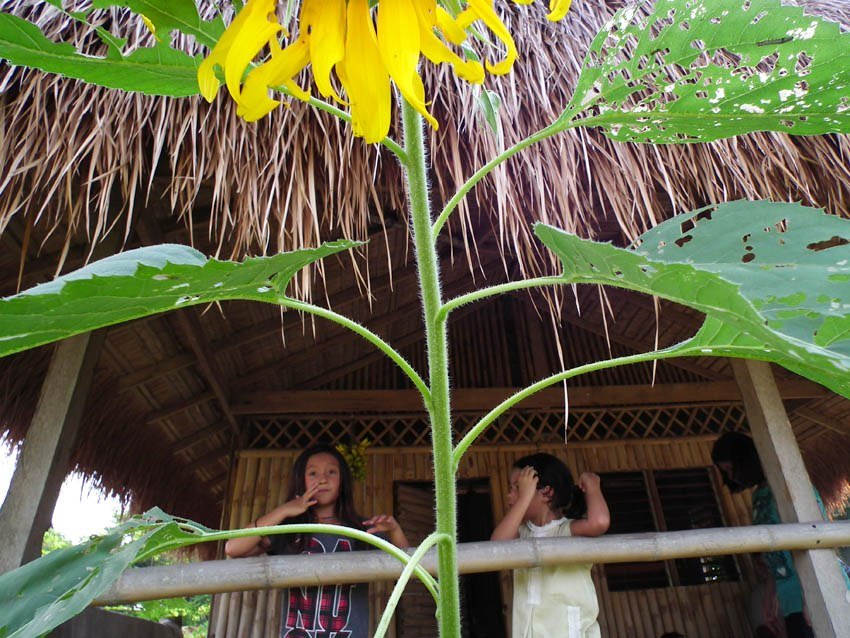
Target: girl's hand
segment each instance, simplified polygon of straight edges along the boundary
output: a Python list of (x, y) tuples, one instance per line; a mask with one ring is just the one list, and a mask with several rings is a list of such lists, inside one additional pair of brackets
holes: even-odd
[(520, 472), (517, 482), (518, 488), (518, 496), (520, 500), (533, 497), (534, 493), (537, 489), (539, 480), (537, 472), (533, 467), (528, 466), (523, 468)]
[(369, 526), (366, 531), (371, 534), (380, 533), (386, 533), (390, 534), (396, 530), (400, 529), (400, 526), (393, 516), (382, 514), (373, 517), (362, 522), (364, 526)]
[(400, 525), (393, 516), (382, 514), (373, 517), (363, 522), (363, 526), (369, 526), (366, 531), (371, 534), (380, 533), (386, 533), (392, 543), (398, 547), (408, 547), (409, 543)]
[(318, 484), (310, 488), (303, 494), (297, 495), (291, 500), (283, 504), (282, 508), (285, 518), (291, 518), (299, 516), (305, 512), (318, 502), (314, 497), (320, 486)]
[(595, 492), (601, 491), (601, 483), (600, 478), (597, 474), (590, 472), (585, 472), (580, 475), (578, 482), (578, 485), (582, 492), (587, 493), (588, 491)]

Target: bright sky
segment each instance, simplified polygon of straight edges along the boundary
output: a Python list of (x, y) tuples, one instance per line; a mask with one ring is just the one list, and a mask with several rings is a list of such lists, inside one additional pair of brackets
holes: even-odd
[[(65, 537), (75, 543), (82, 541), (90, 535), (100, 533), (114, 524), (113, 513), (121, 510), (120, 503), (115, 499), (105, 497), (97, 490), (85, 485), (81, 474), (73, 473), (67, 477), (62, 487), (53, 516), (53, 527)], [(4, 442), (0, 440), (0, 501), (4, 500), (17, 462), (17, 454), (12, 454)]]

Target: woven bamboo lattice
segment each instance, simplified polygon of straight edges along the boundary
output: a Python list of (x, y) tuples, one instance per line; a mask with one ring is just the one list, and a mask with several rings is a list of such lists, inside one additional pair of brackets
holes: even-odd
[[(567, 439), (574, 442), (599, 440), (661, 438), (704, 435), (746, 428), (746, 417), (741, 404), (721, 404), (717, 405), (611, 409), (607, 408), (579, 409), (570, 410), (567, 428), (563, 412), (539, 411), (517, 411), (490, 426), (478, 439), (479, 443), (498, 444), (559, 442)], [(300, 418), (265, 417), (251, 419), (248, 423), (248, 449), (305, 448), (319, 441), (338, 443), (367, 438), (377, 447), (400, 447), (430, 445), (429, 428), (423, 416), (418, 414), (386, 415), (311, 415)], [(481, 415), (462, 414), (455, 417), (454, 430), (461, 435), (468, 431)]]

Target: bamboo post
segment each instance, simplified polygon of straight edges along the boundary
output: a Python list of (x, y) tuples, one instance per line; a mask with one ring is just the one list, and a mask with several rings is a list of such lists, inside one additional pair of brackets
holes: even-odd
[(0, 538), (5, 539), (0, 549), (0, 573), (4, 573), (40, 556), (43, 536), (51, 523), (52, 515), (61, 486), (67, 473), (71, 455), (96, 364), (106, 331), (78, 335), (61, 341), (54, 351), (8, 492), (0, 510)]
[[(767, 479), (775, 498), (780, 516), (784, 522), (821, 521), (823, 517), (814, 496), (814, 491), (769, 364), (746, 360), (732, 360), (732, 366), (743, 397), (752, 435)], [(832, 551), (794, 551), (794, 558), (815, 632), (818, 638), (846, 638), (850, 624), (850, 606), (841, 569)]]
[[(474, 573), (574, 563), (602, 563), (632, 561), (650, 561), (780, 550), (841, 547), (850, 544), (850, 522), (835, 522), (714, 528), (672, 532), (613, 535), (596, 538), (581, 537), (468, 543), (458, 545), (459, 573)], [(397, 579), (403, 566), (395, 559), (379, 550), (306, 556), (268, 556), (132, 569), (125, 572), (111, 589), (98, 598), (94, 604), (103, 605), (190, 595), (326, 584), (340, 584)], [(423, 565), (431, 574), (436, 572), (436, 554), (433, 550), (424, 557)]]

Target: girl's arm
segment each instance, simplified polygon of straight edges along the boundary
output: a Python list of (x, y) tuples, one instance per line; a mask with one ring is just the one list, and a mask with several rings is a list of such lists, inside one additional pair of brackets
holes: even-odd
[[(308, 508), (316, 504), (314, 497), (318, 484), (300, 496), (280, 505), (254, 521), (254, 527), (260, 527), (271, 526), (281, 524), (284, 520), (296, 517), (306, 512)], [(225, 547), (225, 554), (231, 558), (253, 556), (264, 554), (268, 548), (268, 542), (265, 537), (257, 535), (227, 540)]]
[(597, 474), (586, 472), (579, 477), (578, 485), (584, 493), (587, 506), (587, 518), (571, 520), (570, 528), (572, 536), (598, 536), (605, 533), (610, 525), (610, 513), (606, 502), (601, 490), (600, 478)]
[(410, 546), (407, 538), (398, 522), (393, 516), (382, 514), (373, 517), (363, 522), (364, 526), (368, 526), (367, 533), (375, 534), (376, 533), (387, 533), (389, 541), (398, 547), (405, 548)]
[(527, 510), (535, 494), (538, 483), (538, 477), (533, 467), (525, 467), (520, 471), (517, 483), (517, 489), (518, 493), (516, 502), (511, 506), (508, 512), (492, 533), (491, 540), (511, 540), (519, 537), (519, 528), (523, 521)]

